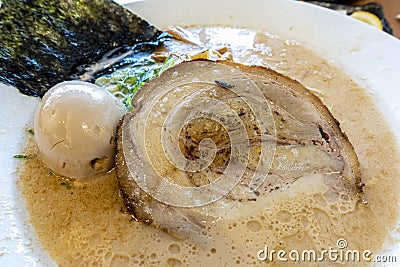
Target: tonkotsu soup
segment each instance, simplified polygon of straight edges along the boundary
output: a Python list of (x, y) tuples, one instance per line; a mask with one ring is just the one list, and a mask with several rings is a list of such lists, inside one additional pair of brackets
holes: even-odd
[[(327, 182), (318, 175), (296, 180), (289, 188), (278, 189), (252, 202), (240, 203), (241, 208), (231, 218), (205, 223), (206, 239), (179, 239), (149, 225), (136, 221), (125, 212), (115, 173), (112, 171), (97, 179), (86, 182), (58, 176), (45, 167), (36, 156), (36, 148), (33, 140), (29, 141), (26, 151), (31, 157), (25, 161), (18, 185), (24, 196), (31, 222), (43, 247), (59, 266), (262, 266), (269, 262), (277, 266), (290, 264), (308, 266), (344, 266), (366, 265), (379, 254), (393, 229), (398, 218), (398, 207), (392, 205), (399, 202), (400, 190), (398, 181), (400, 156), (395, 138), (368, 94), (340, 69), (295, 42), (273, 34), (245, 29), (222, 27), (191, 27), (187, 29), (204, 49), (224, 45), (231, 53), (234, 61), (245, 64), (266, 66), (300, 82), (318, 96), (339, 122), (342, 131), (346, 133), (355, 150), (360, 162), (364, 192), (360, 200), (350, 186), (340, 180)], [(199, 46), (171, 39), (158, 53), (179, 53), (199, 50)], [(336, 251), (338, 255), (329, 257), (328, 251)], [(358, 250), (360, 259), (354, 256), (353, 252)]]

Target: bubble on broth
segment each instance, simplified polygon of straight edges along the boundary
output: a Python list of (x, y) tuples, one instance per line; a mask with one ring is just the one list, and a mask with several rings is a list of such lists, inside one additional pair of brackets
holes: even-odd
[[(107, 266), (213, 266), (217, 265), (236, 266), (253, 265), (258, 267), (261, 263), (257, 258), (257, 252), (266, 245), (272, 249), (322, 250), (330, 246), (336, 248), (337, 238), (345, 237), (351, 249), (368, 249), (377, 253), (388, 236), (398, 217), (398, 207), (392, 211), (385, 208), (391, 203), (399, 203), (400, 189), (397, 179), (400, 173), (400, 158), (395, 140), (381, 116), (364, 91), (339, 69), (330, 65), (323, 59), (296, 43), (290, 41), (285, 45), (285, 40), (275, 35), (249, 30), (215, 27), (189, 29), (194, 35), (211, 42), (204, 46), (219, 45), (225, 42), (224, 36), (229, 34), (230, 46), (235, 60), (243, 63), (256, 61), (260, 64), (276, 69), (312, 88), (317, 88), (321, 93), (322, 99), (330, 108), (355, 147), (363, 169), (363, 179), (366, 183), (365, 196), (369, 204), (365, 206), (357, 200), (352, 182), (329, 173), (322, 175), (312, 174), (295, 182), (288, 188), (276, 190), (255, 201), (243, 203), (234, 218), (207, 223), (203, 234), (208, 237), (204, 243), (194, 243), (191, 239), (180, 240), (152, 227), (135, 221), (121, 210), (123, 206), (114, 171), (88, 183), (79, 183), (54, 175), (34, 156), (26, 160), (19, 183), (19, 188), (23, 191), (31, 221), (43, 246), (60, 266), (102, 265)], [(31, 141), (25, 153), (35, 155), (35, 144)], [(171, 44), (170, 49), (179, 49), (179, 44)], [(245, 37), (246, 49), (240, 44)], [(353, 98), (359, 103), (354, 106)], [(393, 157), (385, 157), (388, 153)]]

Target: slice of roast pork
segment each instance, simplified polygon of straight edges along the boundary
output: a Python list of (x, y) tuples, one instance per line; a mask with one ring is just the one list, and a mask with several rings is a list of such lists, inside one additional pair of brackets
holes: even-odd
[(116, 168), (118, 180), (127, 211), (137, 220), (152, 225), (180, 237), (184, 237), (203, 232), (203, 222), (230, 216), (231, 209), (223, 208), (233, 203), (258, 200), (267, 194), (290, 189), (291, 185), (310, 175), (322, 175), (329, 187), (330, 181), (339, 179), (353, 187), (354, 196), (362, 192), (362, 186), (359, 163), (353, 147), (333, 116), (320, 100), (299, 83), (264, 67), (246, 66), (230, 62), (193, 61), (182, 63), (166, 71), (162, 75), (143, 87), (133, 99), (134, 110), (124, 116), (118, 130)]

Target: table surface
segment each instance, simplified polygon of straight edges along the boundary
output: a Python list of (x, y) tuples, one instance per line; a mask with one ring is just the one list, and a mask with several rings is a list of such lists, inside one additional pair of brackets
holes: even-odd
[(393, 35), (397, 37), (398, 38), (400, 38), (400, 20), (395, 18), (397, 17), (395, 16), (400, 15), (400, 0), (354, 0), (346, 2), (346, 4), (354, 5), (365, 4), (369, 2), (375, 2), (380, 3), (383, 7), (384, 14), (390, 25), (393, 30)]

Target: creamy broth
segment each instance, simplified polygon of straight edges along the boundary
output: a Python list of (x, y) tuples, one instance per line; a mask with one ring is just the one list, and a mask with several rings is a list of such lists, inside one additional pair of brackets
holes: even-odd
[[(354, 146), (360, 161), (363, 180), (366, 184), (363, 197), (369, 204), (363, 204), (357, 200), (352, 189), (340, 181), (327, 182), (318, 176), (301, 179), (286, 190), (273, 192), (259, 201), (243, 203), (239, 213), (231, 218), (207, 224), (207, 235), (211, 237), (206, 242), (193, 240), (179, 240), (157, 229), (135, 221), (123, 211), (123, 205), (114, 171), (94, 180), (87, 182), (68, 180), (51, 173), (35, 156), (36, 147), (32, 139), (29, 143), (27, 153), (33, 156), (26, 161), (18, 184), (25, 197), (30, 219), (43, 246), (60, 266), (86, 266), (90, 265), (115, 266), (202, 266), (265, 265), (257, 257), (257, 252), (267, 247), (271, 250), (312, 250), (319, 251), (330, 248), (338, 249), (336, 242), (341, 237), (349, 243), (347, 249), (369, 250), (377, 254), (381, 251), (398, 219), (400, 185), (397, 181), (400, 173), (400, 156), (395, 139), (383, 117), (374, 105), (369, 95), (347, 75), (321, 57), (293, 41), (268, 33), (242, 29), (214, 27), (201, 28), (193, 27), (188, 29), (206, 47), (225, 45), (230, 47), (234, 60), (242, 63), (267, 66), (300, 82), (315, 93), (329, 108)], [(171, 41), (165, 48), (170, 51), (189, 51), (196, 48), (192, 45)], [(317, 263), (303, 262), (303, 266), (318, 265), (337, 265), (326, 257), (325, 261)], [(333, 194), (328, 186), (336, 186), (338, 194)], [(276, 266), (289, 264), (275, 260)], [(354, 266), (354, 261), (347, 265)]]

